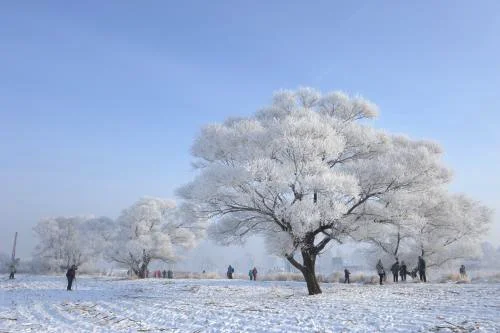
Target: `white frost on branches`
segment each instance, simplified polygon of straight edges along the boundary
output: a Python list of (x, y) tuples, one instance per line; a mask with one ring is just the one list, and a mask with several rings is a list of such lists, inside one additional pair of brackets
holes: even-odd
[(187, 205), (178, 209), (173, 201), (159, 198), (142, 198), (131, 206), (123, 211), (116, 222), (116, 229), (114, 235), (110, 241), (107, 257), (114, 261), (125, 265), (134, 271), (139, 277), (143, 277), (151, 260), (174, 261), (178, 256), (178, 249), (191, 249), (203, 234), (203, 225), (202, 220), (197, 219), (191, 215)]
[(55, 271), (63, 270), (74, 264), (78, 266), (91, 260), (95, 251), (88, 243), (90, 239), (95, 239), (96, 234), (90, 234), (85, 225), (86, 221), (93, 217), (76, 216), (74, 217), (56, 217), (43, 219), (34, 227), (34, 231), (37, 236), (39, 242), (35, 249), (34, 257), (36, 261), (42, 265), (41, 269)]
[[(304, 274), (310, 294), (321, 292), (314, 277), (314, 264), (316, 257), (331, 240), (342, 241), (349, 237), (383, 243), (392, 243), (386, 236), (399, 230), (404, 234), (404, 245), (407, 249), (417, 246), (431, 255), (436, 230), (431, 231), (437, 217), (451, 219), (439, 229), (442, 234), (467, 242), (479, 238), (490, 219), (487, 209), (464, 198), (460, 200), (448, 194), (445, 187), (451, 178), (451, 173), (440, 161), (442, 150), (436, 143), (394, 135), (378, 130), (359, 120), (376, 117), (378, 110), (374, 104), (360, 97), (353, 97), (337, 92), (324, 95), (310, 88), (302, 88), (296, 91), (281, 91), (274, 95), (272, 104), (248, 118), (230, 119), (222, 124), (214, 124), (204, 127), (192, 148), (192, 153), (196, 159), (193, 164), (200, 170), (195, 180), (178, 190), (179, 195), (196, 207), (198, 216), (216, 220), (209, 231), (215, 239), (224, 244), (243, 241), (253, 234), (264, 234), (270, 251), (285, 255), (290, 262)], [(438, 204), (440, 200), (458, 201), (457, 210)], [(300, 253), (304, 263), (299, 263), (295, 258), (296, 251)], [(413, 207), (422, 203), (420, 208)]]

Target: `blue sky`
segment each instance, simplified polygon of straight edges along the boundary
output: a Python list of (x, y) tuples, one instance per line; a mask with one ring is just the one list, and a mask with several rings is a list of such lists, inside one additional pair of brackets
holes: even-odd
[[(272, 92), (278, 89), (311, 86), (324, 91), (339, 90), (361, 94), (380, 105), (381, 114), (375, 125), (393, 132), (406, 133), (415, 138), (429, 138), (441, 142), (446, 152), (445, 159), (456, 172), (452, 190), (465, 192), (500, 210), (499, 141), (500, 51), (500, 1), (444, 1), (403, 1), (160, 1), (14, 1), (0, 4), (0, 204), (1, 218), (0, 251), (9, 253), (14, 231), (20, 231), (20, 256), (29, 256), (32, 248), (31, 228), (42, 216), (92, 214), (116, 217), (119, 211), (144, 195), (171, 197), (176, 187), (192, 178), (189, 151), (192, 141), (203, 124), (220, 121), (229, 116), (248, 115), (269, 102)], [(500, 223), (497, 213), (493, 230), (488, 239), (499, 245)]]

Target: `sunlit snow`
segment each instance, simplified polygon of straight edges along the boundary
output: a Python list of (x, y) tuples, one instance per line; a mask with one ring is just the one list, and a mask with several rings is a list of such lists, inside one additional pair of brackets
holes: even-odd
[(342, 284), (322, 284), (323, 294), (308, 297), (304, 283), (300, 282), (225, 280), (204, 280), (160, 279), (128, 280), (112, 278), (78, 277), (75, 291), (65, 291), (66, 281), (65, 276), (19, 276), (14, 280), (4, 280), (0, 282), (0, 332), (206, 332), (500, 332), (500, 284), (475, 283), (471, 284), (405, 283), (380, 285)]

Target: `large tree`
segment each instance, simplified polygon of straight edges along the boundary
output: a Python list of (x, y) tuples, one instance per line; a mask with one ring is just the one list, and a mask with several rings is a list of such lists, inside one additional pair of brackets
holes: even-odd
[(148, 197), (141, 199), (128, 208), (123, 210), (116, 222), (114, 235), (110, 239), (106, 257), (128, 267), (140, 278), (144, 278), (149, 264), (152, 260), (173, 261), (180, 255), (177, 250), (192, 248), (203, 234), (204, 230), (203, 221), (195, 218), (191, 218), (189, 206), (183, 206), (177, 209), (174, 202), (166, 199)]
[(192, 149), (199, 172), (195, 180), (179, 189), (179, 194), (198, 209), (198, 214), (214, 221), (210, 230), (215, 239), (224, 244), (243, 241), (249, 236), (259, 234), (266, 237), (269, 250), (282, 255), (304, 275), (309, 294), (322, 293), (315, 274), (316, 258), (332, 240), (341, 241), (366, 226), (366, 222), (380, 223), (394, 218), (395, 213), (387, 204), (388, 199), (412, 193), (423, 193), (432, 188), (443, 187), (450, 179), (450, 172), (440, 162), (441, 148), (433, 142), (412, 140), (406, 137), (375, 129), (364, 119), (376, 117), (378, 107), (361, 97), (351, 97), (339, 92), (322, 95), (308, 87), (295, 91), (282, 91), (275, 94), (272, 104), (247, 118), (229, 119), (222, 124), (212, 124), (203, 128)]

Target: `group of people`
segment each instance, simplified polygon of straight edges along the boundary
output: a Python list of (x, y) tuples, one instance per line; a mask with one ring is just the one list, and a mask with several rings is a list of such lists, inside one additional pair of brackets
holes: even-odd
[(398, 282), (399, 280), (399, 276), (401, 277), (401, 281), (406, 281), (406, 277), (408, 273), (407, 266), (403, 260), (400, 265), (399, 261), (396, 257), (396, 261), (391, 267), (391, 271), (393, 274), (393, 282)]
[(256, 281), (257, 277), (257, 270), (255, 266), (254, 268), (249, 270), (248, 275), (249, 275), (249, 279), (252, 280)]
[[(396, 258), (396, 262), (391, 266), (391, 271), (393, 275), (393, 282), (399, 282), (399, 276), (401, 277), (401, 281), (406, 281), (406, 276), (409, 275), (413, 278), (417, 277), (416, 276), (416, 272), (418, 272), (420, 281), (427, 282), (426, 275), (426, 263), (422, 256), (418, 256), (418, 262), (417, 267), (411, 272), (408, 271), (407, 266), (403, 260), (400, 265), (398, 258)], [(379, 259), (376, 266), (376, 269), (380, 279), (379, 282), (381, 286), (386, 278), (386, 273), (381, 260)]]
[[(407, 266), (403, 260), (400, 265), (398, 258), (396, 258), (396, 262), (391, 266), (391, 271), (393, 275), (393, 282), (398, 283), (400, 276), (402, 281), (406, 281), (406, 276), (410, 275), (414, 278), (416, 277), (416, 273), (415, 275), (408, 271)], [(419, 271), (420, 279), (421, 281), (426, 282), (425, 269), (426, 265), (425, 261), (420, 255), (418, 261), (418, 266), (415, 270)], [(381, 259), (379, 259), (376, 266), (376, 269), (380, 279), (379, 282), (381, 286), (386, 279), (386, 273), (383, 265)], [(346, 268), (344, 270), (344, 283), (350, 284), (350, 276), (351, 272)]]
[(169, 278), (169, 279), (173, 278), (173, 274), (172, 270), (167, 270), (169, 271), (163, 270), (164, 271), (157, 270), (155, 271), (153, 271), (153, 277), (156, 278)]
[[(257, 279), (257, 272), (258, 274), (256, 267), (253, 267), (253, 269), (250, 269), (248, 272), (249, 279), (252, 280), (256, 281)], [(226, 275), (228, 279), (233, 279), (234, 268), (230, 265), (229, 265), (227, 269)]]
[[(149, 278), (151, 274), (153, 278), (167, 278), (172, 279), (173, 277), (173, 271), (169, 269), (168, 271), (166, 270), (162, 270), (164, 271), (158, 270), (152, 271), (152, 275), (151, 272), (148, 270), (147, 269), (144, 273), (144, 278)], [(134, 271), (131, 269), (130, 268), (127, 272), (127, 276), (131, 277), (134, 275)]]
[[(419, 255), (417, 267), (411, 272), (407, 271), (407, 266), (403, 260), (400, 265), (398, 257), (391, 267), (391, 271), (393, 275), (393, 282), (398, 282), (399, 280), (398, 276), (400, 276), (402, 281), (406, 281), (406, 276), (409, 275), (415, 278), (418, 271), (420, 281), (427, 282), (426, 275), (426, 261)], [(67, 283), (67, 290), (72, 290), (73, 283), (76, 278), (77, 265), (73, 265), (66, 271)], [(381, 286), (386, 279), (386, 273), (383, 265), (381, 259), (379, 259), (376, 266), (376, 269), (379, 276), (379, 282)], [(159, 271), (160, 270), (154, 272), (154, 277), (161, 278), (159, 277), (173, 279), (173, 273), (171, 270), (165, 271), (167, 270)], [(256, 281), (257, 277), (257, 270), (254, 266), (248, 273), (249, 279)], [(346, 267), (344, 270), (344, 283), (350, 284), (350, 272)], [(229, 264), (227, 271), (227, 279), (233, 279), (234, 268)], [(466, 270), (464, 265), (462, 264), (459, 269), (460, 277), (465, 280), (466, 277)], [(9, 279), (14, 279), (15, 267), (10, 269)]]
[[(69, 267), (66, 273), (67, 283), (67, 290), (72, 290), (72, 285), (76, 278), (76, 274), (77, 266), (75, 265), (71, 265), (73, 266)], [(173, 277), (173, 272), (170, 270), (167, 271), (165, 270), (162, 271), (158, 270), (153, 272), (153, 277), (158, 278), (167, 278), (172, 279)], [(149, 271), (146, 271), (146, 277), (149, 277)], [(130, 270), (126, 273), (129, 274)], [(12, 278), (13, 278), (13, 274), (11, 273)]]

